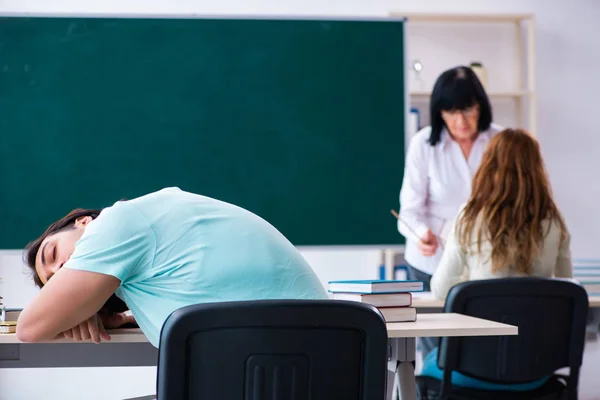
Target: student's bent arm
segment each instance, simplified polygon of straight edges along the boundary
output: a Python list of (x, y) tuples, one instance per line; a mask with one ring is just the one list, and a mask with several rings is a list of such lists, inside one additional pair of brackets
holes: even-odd
[(453, 224), (447, 239), (442, 258), (430, 282), (431, 290), (434, 296), (439, 299), (445, 299), (451, 287), (465, 280), (466, 254), (459, 244), (455, 235), (456, 224)]
[(33, 301), (23, 311), (18, 318), (16, 336), (21, 342), (39, 342), (52, 340), (57, 337), (60, 333), (72, 328), (91, 317), (100, 310), (104, 304), (120, 285), (120, 281), (114, 276), (93, 272), (61, 268), (40, 291)]

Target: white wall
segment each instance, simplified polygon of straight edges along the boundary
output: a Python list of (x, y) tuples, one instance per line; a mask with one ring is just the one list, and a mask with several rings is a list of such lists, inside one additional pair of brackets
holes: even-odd
[[(595, 245), (595, 229), (600, 223), (600, 212), (597, 205), (600, 197), (600, 184), (594, 173), (600, 169), (600, 157), (596, 156), (600, 142), (597, 131), (590, 117), (597, 112), (597, 95), (600, 91), (600, 83), (595, 74), (600, 58), (596, 45), (600, 32), (600, 2), (593, 0), (572, 0), (568, 2), (533, 0), (478, 1), (464, 0), (445, 1), (441, 0), (302, 0), (227, 0), (213, 1), (171, 0), (167, 1), (145, 0), (83, 2), (74, 0), (0, 0), (0, 14), (87, 14), (91, 13), (112, 14), (241, 14), (386, 16), (389, 11), (424, 12), (463, 12), (534, 13), (536, 17), (536, 53), (537, 57), (536, 76), (538, 106), (538, 133), (546, 159), (557, 200), (563, 210), (573, 237), (572, 248), (575, 257), (600, 258), (600, 251)], [(36, 371), (0, 371), (0, 399), (114, 399), (150, 393), (154, 390), (154, 371), (150, 368), (133, 368), (126, 371), (111, 369), (93, 369), (76, 373), (70, 370)], [(375, 277), (380, 255), (375, 251), (316, 251), (311, 249), (303, 252), (324, 282), (335, 277)], [(34, 292), (24, 282), (18, 254), (0, 254), (0, 275), (6, 278), (1, 287), (8, 305), (19, 306), (28, 301)], [(427, 63), (426, 68), (442, 68)], [(479, 33), (471, 32), (475, 42)], [(8, 388), (3, 382), (11, 382)], [(42, 383), (35, 386), (31, 382)]]

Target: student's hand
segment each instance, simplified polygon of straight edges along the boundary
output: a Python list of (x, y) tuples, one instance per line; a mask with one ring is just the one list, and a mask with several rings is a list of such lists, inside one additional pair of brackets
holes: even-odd
[(86, 341), (91, 340), (95, 343), (99, 343), (102, 341), (109, 341), (110, 337), (107, 333), (101, 320), (97, 313), (95, 315), (71, 329), (63, 332), (63, 337), (77, 341)]
[(424, 256), (432, 256), (436, 253), (438, 246), (438, 239), (436, 235), (429, 229), (428, 229), (424, 236), (423, 236), (419, 242), (419, 249), (420, 253)]
[(107, 329), (114, 329), (122, 327), (122, 326), (130, 323), (135, 324), (136, 322), (134, 316), (127, 312), (118, 313), (106, 314), (101, 315), (101, 319), (103, 326)]

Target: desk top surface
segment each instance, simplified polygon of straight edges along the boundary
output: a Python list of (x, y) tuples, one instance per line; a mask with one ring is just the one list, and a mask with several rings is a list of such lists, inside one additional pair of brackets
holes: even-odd
[(461, 336), (483, 336), (506, 335), (518, 335), (518, 327), (510, 325), (464, 315), (451, 313), (443, 313), (421, 314), (418, 313), (416, 322), (387, 323), (388, 338), (420, 337)]
[[(112, 343), (141, 343), (148, 342), (146, 336), (142, 333), (140, 329), (134, 328), (132, 329), (115, 329), (107, 331), (111, 335), (111, 340), (103, 343), (109, 344)], [(0, 344), (17, 344), (22, 343), (17, 339), (15, 334), (0, 334)], [(47, 342), (48, 343), (77, 343), (70, 339), (61, 338)], [(82, 344), (86, 342), (78, 342)]]
[[(458, 314), (417, 314), (417, 322), (387, 323), (388, 337), (393, 338), (398, 338), (450, 336), (469, 336), (514, 335), (518, 334), (518, 327)], [(138, 329), (117, 329), (110, 330), (111, 340), (103, 343), (107, 344), (114, 343), (143, 343), (148, 341), (144, 334)], [(14, 334), (0, 334), (0, 344), (16, 344), (21, 343)], [(69, 339), (56, 339), (48, 343), (77, 343)]]
[(436, 299), (431, 292), (420, 292), (418, 293), (413, 293), (412, 301), (412, 305), (417, 308), (438, 308), (442, 309), (445, 304), (445, 300)]
[[(429, 292), (422, 292), (420, 293), (414, 293), (412, 302), (414, 307), (418, 308), (422, 308), (443, 309), (446, 300), (441, 300), (433, 297), (433, 295)], [(600, 307), (600, 295), (590, 295), (589, 298), (589, 308), (596, 308)]]

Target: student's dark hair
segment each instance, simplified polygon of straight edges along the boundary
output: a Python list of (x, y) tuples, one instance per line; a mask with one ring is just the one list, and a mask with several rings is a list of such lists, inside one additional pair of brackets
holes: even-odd
[(43, 241), (50, 236), (66, 230), (73, 229), (75, 224), (76, 220), (82, 217), (89, 216), (93, 219), (96, 219), (102, 210), (86, 209), (75, 209), (62, 218), (50, 225), (42, 235), (30, 243), (25, 247), (24, 260), (28, 267), (30, 268), (34, 282), (40, 289), (44, 286), (35, 268), (37, 254)]
[(428, 142), (433, 146), (439, 143), (442, 131), (445, 126), (442, 116), (442, 111), (463, 110), (475, 105), (479, 105), (479, 109), (478, 132), (486, 131), (490, 126), (492, 122), (492, 108), (488, 97), (481, 83), (476, 75), (471, 68), (464, 66), (458, 66), (442, 73), (435, 82), (430, 101), (431, 133)]
[[(73, 229), (77, 219), (81, 217), (89, 216), (94, 220), (100, 215), (101, 209), (83, 209), (79, 208), (72, 211), (64, 217), (50, 225), (41, 236), (27, 245), (24, 254), (24, 260), (30, 269), (34, 282), (40, 289), (44, 286), (35, 268), (36, 257), (42, 243), (46, 238), (52, 235), (66, 230)], [(109, 314), (123, 312), (129, 310), (128, 306), (113, 293), (99, 312)], [(126, 201), (125, 198), (120, 201)]]

